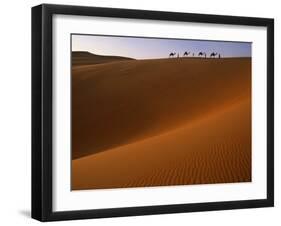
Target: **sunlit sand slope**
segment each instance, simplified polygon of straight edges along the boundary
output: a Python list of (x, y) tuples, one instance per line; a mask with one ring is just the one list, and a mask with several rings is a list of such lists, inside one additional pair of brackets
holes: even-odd
[(85, 157), (77, 159), (72, 161), (72, 189), (114, 188), (127, 187), (196, 184), (240, 182), (247, 182), (251, 180), (251, 144), (250, 101), (248, 98), (239, 100), (231, 105), (226, 105), (217, 112), (209, 114), (197, 120), (187, 123), (181, 127), (163, 134), (112, 149)]
[(223, 59), (188, 59), (128, 60), (91, 65), (82, 65), (74, 66), (72, 72), (72, 189), (89, 189), (196, 184), (242, 182), (251, 182), (251, 58)]
[(227, 106), (244, 97), (250, 97), (251, 69), (251, 58), (241, 58), (239, 59), (172, 59), (150, 60), (136, 60), (122, 61), (93, 65), (73, 67), (72, 82), (72, 153), (73, 160), (78, 158), (142, 140), (169, 131), (212, 112), (216, 112), (222, 106)]

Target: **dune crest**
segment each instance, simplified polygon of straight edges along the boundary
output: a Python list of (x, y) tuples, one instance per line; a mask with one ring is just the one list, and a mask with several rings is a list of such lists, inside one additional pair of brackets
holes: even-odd
[(85, 51), (73, 51), (72, 54), (72, 66), (90, 65), (97, 64), (112, 62), (116, 61), (129, 60), (134, 60), (131, 58), (119, 56), (108, 56), (98, 55)]

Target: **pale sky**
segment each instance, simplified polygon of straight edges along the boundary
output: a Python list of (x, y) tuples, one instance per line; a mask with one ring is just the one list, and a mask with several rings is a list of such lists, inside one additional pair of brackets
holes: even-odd
[(199, 51), (206, 52), (208, 56), (211, 52), (216, 52), (220, 53), (222, 57), (251, 57), (251, 43), (247, 42), (234, 42), (199, 40), (177, 39), (148, 38), (136, 37), (105, 36), (89, 35), (80, 35), (72, 34), (72, 51), (86, 51), (100, 55), (111, 55), (129, 57), (137, 59), (167, 58), (170, 52), (174, 52), (179, 53), (181, 57), (185, 51), (193, 53), (194, 52), (196, 57)]

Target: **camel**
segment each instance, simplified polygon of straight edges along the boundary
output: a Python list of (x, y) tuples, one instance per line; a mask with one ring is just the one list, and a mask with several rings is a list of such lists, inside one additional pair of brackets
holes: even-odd
[(183, 55), (183, 56), (187, 56), (191, 53), (189, 52), (185, 51)]
[(169, 57), (173, 57), (177, 54), (175, 52), (171, 52), (169, 55)]
[(204, 52), (199, 52), (198, 56), (201, 57), (203, 57), (203, 55), (206, 59), (206, 53)]
[(213, 52), (210, 54), (210, 58), (213, 58), (211, 57), (215, 58), (217, 54), (218, 56), (218, 53)]

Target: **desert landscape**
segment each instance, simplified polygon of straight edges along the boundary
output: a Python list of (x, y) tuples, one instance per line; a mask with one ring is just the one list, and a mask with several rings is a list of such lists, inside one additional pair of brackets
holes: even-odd
[(72, 190), (119, 188), (180, 185), (220, 183), (251, 182), (251, 57), (212, 58), (190, 57), (175, 57), (159, 59), (136, 59), (119, 56), (103, 56), (83, 51), (72, 52)]

